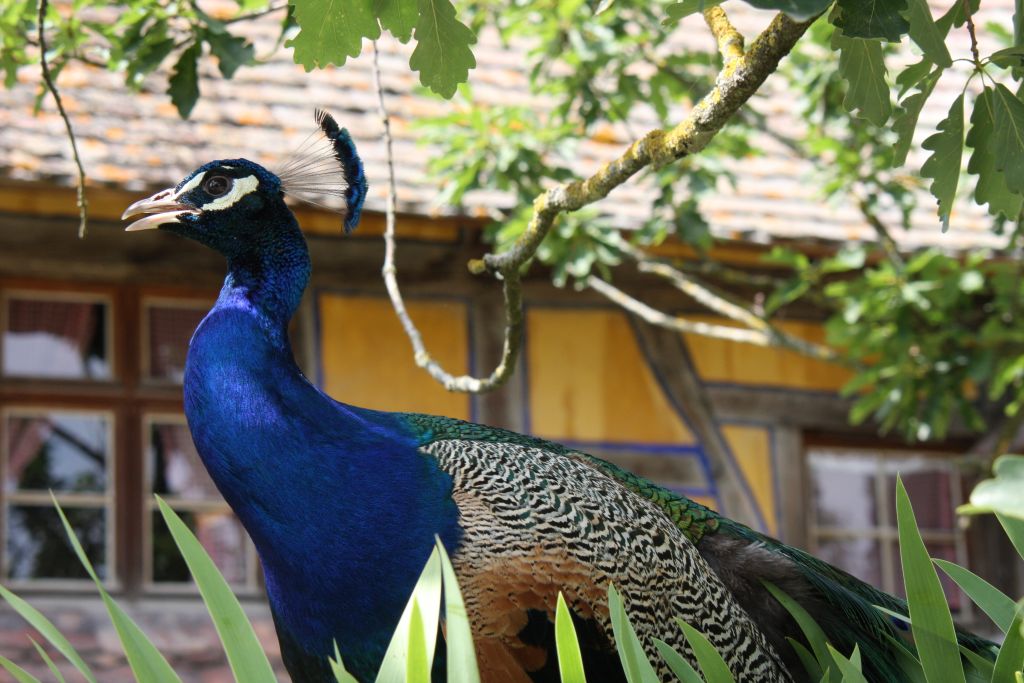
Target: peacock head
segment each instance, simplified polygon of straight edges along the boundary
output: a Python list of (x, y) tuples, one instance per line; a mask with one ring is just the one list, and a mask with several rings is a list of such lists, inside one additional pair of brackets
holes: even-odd
[(257, 164), (245, 159), (211, 161), (195, 170), (176, 186), (159, 192), (128, 207), (121, 220), (140, 215), (145, 216), (128, 225), (126, 231), (138, 231), (158, 228), (194, 239), (230, 257), (259, 242), (261, 236), (280, 214), (287, 211), (279, 177)]
[(145, 215), (127, 226), (126, 231), (161, 229), (194, 239), (219, 251), (229, 258), (243, 254), (273, 238), (272, 229), (295, 226), (294, 220), (284, 200), (285, 194), (292, 194), (315, 203), (314, 197), (335, 196), (343, 200), (344, 229), (346, 233), (354, 229), (359, 220), (367, 186), (362, 164), (348, 131), (339, 127), (331, 116), (322, 110), (316, 110), (319, 135), (308, 138), (281, 170), (274, 174), (262, 166), (246, 159), (221, 160), (210, 162), (196, 169), (176, 186), (159, 192), (128, 207), (121, 219)]

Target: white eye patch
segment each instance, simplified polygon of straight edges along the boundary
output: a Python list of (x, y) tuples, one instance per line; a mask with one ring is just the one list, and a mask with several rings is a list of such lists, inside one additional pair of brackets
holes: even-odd
[[(225, 209), (233, 205), (244, 196), (254, 190), (258, 187), (259, 181), (255, 176), (247, 176), (234, 179), (231, 190), (226, 194), (200, 207), (201, 211), (212, 211)], [(192, 181), (188, 184), (191, 185)]]
[(176, 194), (176, 197), (180, 197), (197, 187), (204, 179), (206, 172), (198, 174), (187, 182)]

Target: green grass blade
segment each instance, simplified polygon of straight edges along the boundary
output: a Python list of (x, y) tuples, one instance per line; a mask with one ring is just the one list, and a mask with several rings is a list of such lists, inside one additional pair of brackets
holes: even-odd
[(895, 653), (901, 669), (910, 683), (927, 683), (922, 666), (916, 657), (906, 646), (903, 642), (885, 632), (883, 635), (890, 645), (891, 651)]
[(479, 683), (480, 679), (471, 627), (453, 566), (439, 537), (434, 536), (441, 563), (445, 610), (446, 655), (448, 672), (447, 683)]
[(409, 625), (408, 653), (406, 663), (406, 683), (430, 683), (430, 670), (431, 666), (428, 660), (426, 638), (424, 634), (424, 621), (416, 598), (414, 595)]
[(334, 643), (334, 656), (328, 658), (332, 672), (335, 678), (336, 683), (360, 683), (352, 674), (350, 674), (344, 666), (338, 647), (336, 640)]
[[(988, 682), (993, 680), (994, 663), (975, 652), (963, 646), (960, 646), (961, 653), (967, 660), (972, 670), (975, 674), (975, 678)], [(968, 678), (971, 678), (971, 672), (968, 670)]]
[(997, 513), (996, 516), (1015, 548), (1022, 560), (1024, 560), (1024, 520)]
[(42, 646), (34, 639), (30, 637), (28, 637), (37, 652), (48, 668), (55, 679), (56, 683), (66, 683), (65, 678), (51, 658)]
[(52, 622), (34, 607), (4, 587), (0, 585), (0, 596), (30, 625), (52, 645), (73, 665), (88, 683), (97, 683), (96, 679), (86, 663)]
[(17, 683), (40, 683), (40, 681), (13, 662), (6, 657), (0, 656), (0, 666), (10, 673)]
[(808, 675), (808, 680), (820, 680), (823, 674), (821, 667), (812, 653), (801, 643), (793, 638), (787, 637), (787, 640), (796, 653)]
[(81, 563), (95, 583), (119, 638), (130, 668), (139, 683), (181, 683), (180, 679), (163, 656), (138, 626), (108, 594), (86, 555), (62, 509), (55, 498), (50, 494), (73, 549)]
[(688, 624), (676, 616), (675, 620), (683, 631), (687, 641), (693, 651), (705, 680), (709, 683), (735, 683), (735, 679), (721, 655), (704, 635), (697, 629)]
[(704, 683), (703, 679), (700, 675), (681, 654), (665, 641), (655, 638), (653, 642), (656, 648), (672, 671), (682, 683)]
[(166, 524), (199, 589), (200, 594), (207, 608), (222, 644), (235, 680), (258, 683), (276, 683), (276, 677), (263, 648), (240, 604), (220, 572), (199, 541), (180, 517), (157, 495), (157, 503)]
[(995, 662), (991, 680), (995, 683), (1012, 680), (1015, 672), (1021, 670), (1024, 665), (1024, 635), (1021, 628), (1024, 621), (1024, 608), (1018, 608), (1012, 623), (1001, 646)]
[(557, 653), (561, 683), (585, 683), (586, 679), (578, 640), (570, 613), (562, 593), (559, 592), (557, 602), (555, 624), (556, 649)]
[(918, 528), (912, 507), (901, 479), (897, 476), (897, 489), (896, 498), (900, 553), (911, 620), (911, 628), (926, 678), (931, 683), (966, 683), (950, 611), (938, 577)]
[(612, 584), (608, 586), (608, 604), (616, 646), (628, 683), (658, 683), (659, 679), (647, 658), (646, 654), (625, 611), (621, 598)]
[(988, 615), (1000, 630), (1005, 634), (1013, 621), (1016, 609), (1014, 601), (989, 583), (969, 570), (954, 563), (941, 559), (936, 558), (932, 561), (956, 583), (973, 602)]
[(830, 645), (827, 645), (832, 659), (835, 663), (842, 676), (843, 683), (868, 683), (860, 669), (860, 655), (858, 646), (855, 647), (850, 659), (848, 659), (838, 651)]
[(763, 582), (763, 584), (775, 598), (792, 616), (804, 634), (818, 663), (820, 669), (824, 671), (823, 680), (839, 683), (841, 675), (837, 667), (833, 664), (826, 637), (822, 629), (805, 609), (783, 591), (769, 582)]
[(436, 546), (431, 553), (409, 599), (391, 639), (376, 678), (376, 683), (405, 683), (407, 674), (407, 662), (409, 654), (413, 607), (420, 611), (419, 630), (423, 637), (429, 666), (432, 661), (436, 638), (442, 588), (442, 574), (439, 552)]

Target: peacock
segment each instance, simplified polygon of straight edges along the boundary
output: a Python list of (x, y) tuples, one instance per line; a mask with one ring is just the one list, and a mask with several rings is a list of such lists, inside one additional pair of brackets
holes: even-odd
[[(890, 637), (907, 639), (898, 622), (883, 615), (874, 604), (906, 615), (904, 603), (799, 550), (785, 545), (599, 458), (539, 438), (440, 416), (375, 411), (335, 401), (306, 378), (294, 360), (287, 331), (311, 274), (307, 243), (283, 196), (315, 192), (339, 195), (345, 201), (345, 232), (357, 224), (368, 184), (351, 136), (326, 113), (317, 111), (317, 141), (277, 174), (247, 159), (216, 160), (199, 167), (177, 185), (131, 205), (122, 218), (144, 215), (125, 230), (159, 229), (195, 240), (225, 255), (229, 269), (216, 303), (198, 326), (188, 348), (183, 400), (190, 431), (206, 469), (256, 545), (285, 666), (296, 683), (333, 682), (328, 660), (336, 642), (346, 666), (361, 680), (371, 681), (424, 563), (438, 536), (451, 555), (473, 629), (482, 678), (486, 681), (558, 681), (552, 620), (559, 590), (572, 610), (590, 681), (625, 681), (614, 646), (606, 600), (608, 584), (614, 583), (651, 661), (659, 662), (653, 638), (663, 639), (694, 660), (672, 617), (679, 617), (705, 633), (741, 682), (805, 681), (803, 669), (787, 638), (803, 639), (796, 624), (764, 586), (770, 581), (806, 607), (841, 652), (859, 646), (870, 681), (903, 681)], [(962, 633), (962, 644), (988, 656), (988, 642)]]

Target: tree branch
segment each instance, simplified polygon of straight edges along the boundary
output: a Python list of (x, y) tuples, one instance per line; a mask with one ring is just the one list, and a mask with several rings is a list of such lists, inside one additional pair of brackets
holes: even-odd
[(885, 224), (876, 214), (866, 199), (860, 198), (858, 201), (859, 208), (866, 221), (873, 227), (879, 237), (879, 241), (883, 248), (891, 264), (898, 270), (902, 270), (905, 263), (899, 251), (897, 243), (893, 237)]
[(493, 372), (487, 378), (479, 378), (466, 375), (455, 376), (448, 372), (434, 359), (426, 348), (421, 334), (407, 311), (397, 279), (397, 268), (395, 264), (396, 243), (395, 235), (397, 191), (395, 176), (393, 149), (389, 114), (385, 104), (376, 41), (373, 41), (373, 73), (384, 137), (388, 175), (388, 188), (386, 204), (386, 218), (384, 235), (385, 253), (382, 274), (389, 297), (396, 314), (412, 345), (416, 364), (425, 370), (448, 390), (473, 393), (481, 393), (495, 388), (505, 382), (513, 371), (515, 359), (520, 351), (522, 335), (522, 309), (521, 290), (519, 277), (506, 278), (504, 282), (504, 296), (507, 324), (505, 332), (502, 357)]
[(734, 61), (744, 56), (744, 38), (730, 22), (724, 10), (719, 5), (703, 11), (704, 19), (715, 38), (718, 44), (718, 48), (723, 58), (725, 68), (729, 68)]
[(78, 170), (77, 199), (80, 221), (78, 235), (80, 239), (85, 237), (87, 229), (87, 208), (88, 204), (85, 195), (85, 171), (78, 151), (76, 139), (71, 123), (63, 105), (62, 99), (50, 73), (46, 54), (47, 50), (44, 27), (48, 4), (48, 0), (39, 0), (38, 4), (37, 27), (37, 39), (39, 44), (41, 69), (43, 81), (54, 99), (59, 113), (65, 125), (67, 135), (71, 145), (73, 158)]

